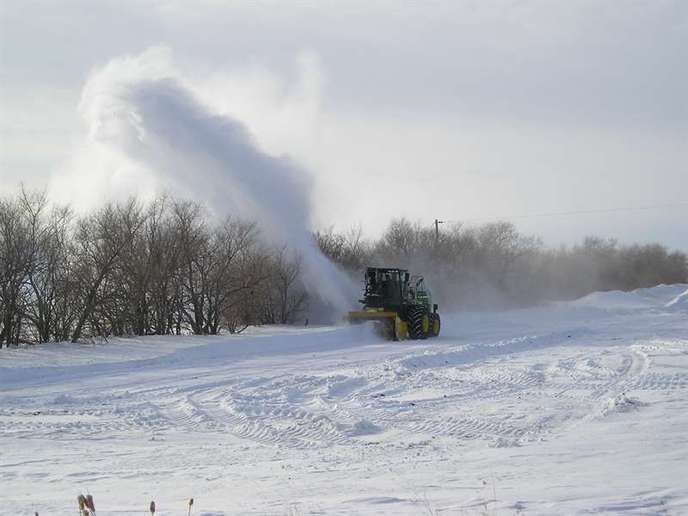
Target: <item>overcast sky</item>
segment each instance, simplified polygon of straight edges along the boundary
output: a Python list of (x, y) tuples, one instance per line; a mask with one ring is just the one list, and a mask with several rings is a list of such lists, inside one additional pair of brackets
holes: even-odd
[(139, 177), (137, 170), (112, 170), (113, 165), (84, 152), (86, 129), (77, 110), (84, 85), (94, 70), (123, 55), (138, 55), (153, 47), (161, 48), (167, 63), (212, 110), (242, 120), (265, 153), (290, 156), (313, 174), (312, 224), (343, 229), (360, 222), (368, 235), (377, 235), (392, 217), (403, 215), (430, 225), (434, 219), (481, 221), (525, 215), (586, 211), (595, 213), (513, 218), (518, 227), (555, 245), (593, 234), (630, 241), (657, 241), (688, 251), (688, 1), (398, 1), (193, 1), (81, 1), (41, 2), (0, 0), (0, 194), (14, 193), (19, 183), (48, 189), (57, 201), (70, 201), (86, 209), (111, 198), (135, 193), (144, 196), (166, 188), (165, 176)]

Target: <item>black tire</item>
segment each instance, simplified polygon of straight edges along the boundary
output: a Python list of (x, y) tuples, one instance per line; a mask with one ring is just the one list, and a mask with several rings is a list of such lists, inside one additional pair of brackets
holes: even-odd
[(423, 319), (428, 315), (426, 310), (420, 306), (409, 307), (407, 312), (409, 337), (414, 340), (419, 339), (425, 339), (427, 335), (423, 327)]
[(441, 327), (441, 321), (439, 313), (432, 313), (428, 316), (430, 317), (430, 321), (429, 336), (432, 337), (436, 337), (439, 335)]

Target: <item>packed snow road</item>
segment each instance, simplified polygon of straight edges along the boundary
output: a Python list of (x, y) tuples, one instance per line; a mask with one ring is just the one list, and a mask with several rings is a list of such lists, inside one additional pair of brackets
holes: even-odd
[(195, 497), (194, 515), (266, 514), (688, 514), (688, 285), (621, 293), (597, 293), (575, 302), (534, 309), (446, 318), (440, 339), (400, 343), (382, 342), (366, 327), (257, 329), (247, 335), (219, 337), (152, 337), (86, 345), (54, 344), (0, 351), (0, 514), (73, 515), (77, 493), (92, 492), (100, 515), (141, 514), (154, 499), (161, 515), (187, 514), (187, 499)]

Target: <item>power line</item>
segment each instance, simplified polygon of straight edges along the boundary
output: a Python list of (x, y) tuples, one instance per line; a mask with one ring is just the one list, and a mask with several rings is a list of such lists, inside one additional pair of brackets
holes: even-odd
[(604, 208), (602, 209), (577, 210), (558, 212), (553, 212), (513, 215), (507, 215), (487, 217), (482, 217), (461, 219), (445, 220), (445, 222), (470, 222), (484, 220), (502, 220), (532, 218), (560, 216), (565, 216), (607, 213), (635, 211), (643, 211), (679, 207), (688, 207), (688, 202), (683, 202), (679, 203), (669, 203), (657, 205), (630, 207)]

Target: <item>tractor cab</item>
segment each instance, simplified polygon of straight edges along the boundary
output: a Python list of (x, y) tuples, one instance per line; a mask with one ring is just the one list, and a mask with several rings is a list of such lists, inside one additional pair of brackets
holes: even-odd
[(366, 269), (365, 280), (364, 298), (359, 301), (363, 304), (366, 309), (375, 309), (395, 311), (399, 310), (408, 296), (410, 275), (406, 270), (394, 268), (374, 268), (370, 267)]

